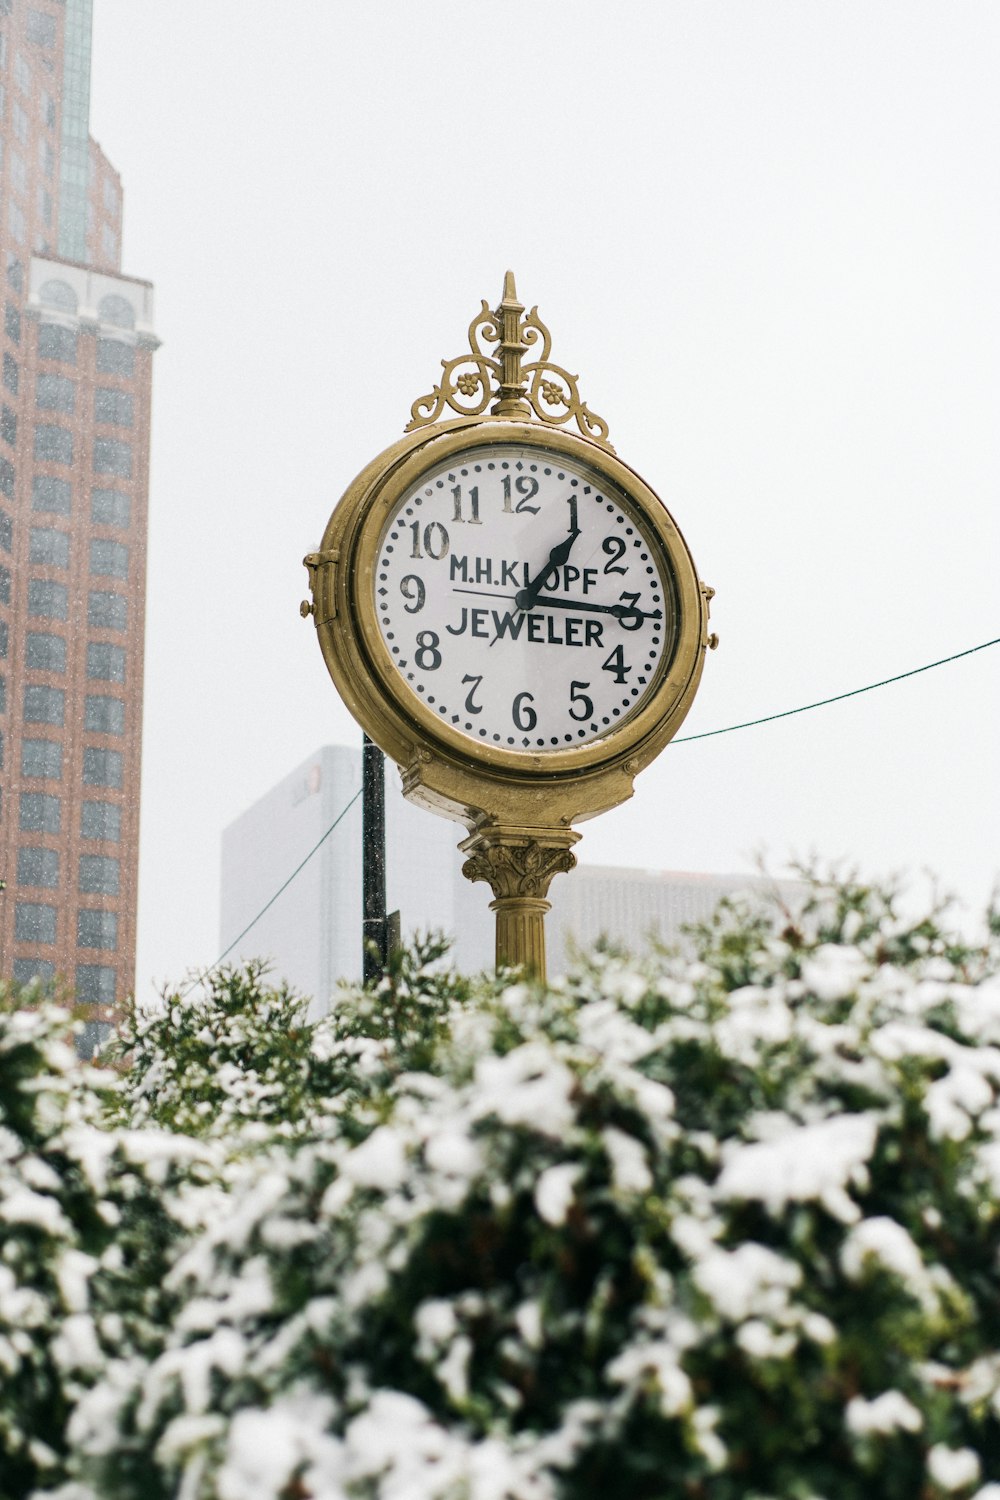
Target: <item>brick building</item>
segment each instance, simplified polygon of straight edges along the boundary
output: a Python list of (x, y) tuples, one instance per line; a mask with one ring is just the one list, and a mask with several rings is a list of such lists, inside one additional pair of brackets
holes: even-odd
[(155, 347), (151, 285), (121, 273), (121, 181), (89, 134), (91, 0), (0, 0), (0, 270), (3, 307), (0, 431), (0, 880), (0, 976), (24, 982), (35, 976), (72, 986), (79, 1000), (104, 1008), (120, 1004), (134, 983), (151, 365)]

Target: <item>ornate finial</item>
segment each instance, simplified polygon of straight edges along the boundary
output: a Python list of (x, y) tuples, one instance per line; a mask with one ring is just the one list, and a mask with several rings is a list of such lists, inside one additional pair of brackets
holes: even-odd
[[(573, 419), (581, 433), (614, 452), (608, 438), (609, 426), (580, 400), (576, 377), (550, 360), (551, 336), (534, 306), (527, 315), (517, 296), (513, 271), (506, 271), (502, 299), (495, 311), (490, 310), (485, 299), (468, 332), (470, 352), (442, 362), (444, 372), (440, 383), (413, 404), (406, 432), (437, 421), (447, 406), (461, 416), (477, 416), (489, 407), (492, 414), (514, 418), (535, 417), (548, 426), (561, 426)], [(524, 365), (524, 356), (538, 344), (538, 358)]]

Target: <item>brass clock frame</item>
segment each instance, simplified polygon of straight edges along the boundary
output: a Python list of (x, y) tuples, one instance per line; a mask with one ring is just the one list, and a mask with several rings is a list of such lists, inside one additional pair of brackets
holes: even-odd
[[(707, 633), (711, 590), (701, 584), (684, 537), (659, 497), (633, 469), (617, 458), (607, 441), (607, 426), (579, 402), (574, 378), (548, 364), (568, 382), (570, 394), (584, 415), (568, 411), (564, 417), (540, 421), (525, 420), (537, 412), (523, 401), (524, 385), (500, 386), (500, 399), (491, 411), (428, 422), (416, 414), (422, 405), (438, 414), (446, 396), (438, 389), (416, 406), (408, 434), (380, 454), (351, 483), (331, 515), (319, 551), (306, 556), (312, 598), (302, 612), (313, 615), (325, 663), (349, 710), (368, 735), (401, 768), (404, 796), (465, 825), (470, 835), (459, 846), (468, 856), (462, 870), (472, 880), (487, 879), (495, 894), (498, 967), (522, 967), (545, 979), (544, 914), (550, 908), (545, 896), (554, 873), (573, 868), (572, 846), (579, 837), (572, 825), (611, 809), (632, 796), (635, 776), (662, 751), (681, 725), (698, 688), (706, 652), (716, 641)], [(586, 745), (544, 752), (512, 750), (479, 743), (446, 724), (405, 684), (380, 634), (375, 595), (375, 569), (387, 522), (424, 474), (457, 454), (503, 441), (575, 459), (606, 478), (613, 491), (623, 494), (665, 554), (676, 590), (677, 629), (672, 653), (665, 653), (656, 682), (630, 717)], [(512, 306), (522, 313), (508, 272), (504, 301), (492, 316), (502, 334)], [(586, 437), (565, 430), (555, 422), (574, 414)], [(473, 346), (477, 366), (486, 358)], [(444, 367), (449, 377), (459, 359)]]

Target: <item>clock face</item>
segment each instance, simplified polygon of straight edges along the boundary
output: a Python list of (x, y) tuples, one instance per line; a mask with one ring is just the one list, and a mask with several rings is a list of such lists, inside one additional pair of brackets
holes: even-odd
[(489, 747), (534, 755), (586, 745), (612, 733), (644, 706), (673, 657), (678, 633), (677, 587), (665, 545), (627, 494), (587, 461), (529, 444), (498, 442), (478, 445), (428, 469), (393, 510), (380, 538), (374, 580), (376, 615), (384, 644), (403, 683), (450, 729)]

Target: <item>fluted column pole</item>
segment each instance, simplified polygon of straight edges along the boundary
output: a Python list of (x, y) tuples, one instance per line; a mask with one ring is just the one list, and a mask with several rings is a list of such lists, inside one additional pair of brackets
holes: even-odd
[(468, 856), (462, 870), (467, 879), (488, 881), (495, 895), (490, 907), (496, 914), (496, 969), (517, 968), (544, 984), (546, 980), (544, 919), (552, 904), (545, 898), (553, 875), (572, 869), (576, 862), (571, 846), (581, 837), (570, 828), (547, 829), (506, 826), (486, 822), (459, 846)]

